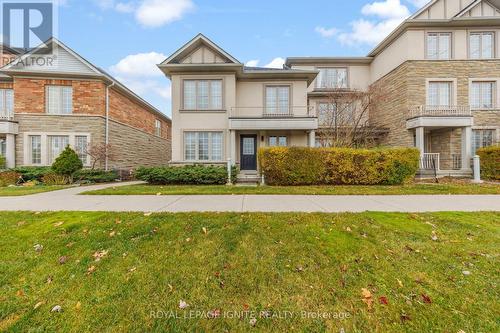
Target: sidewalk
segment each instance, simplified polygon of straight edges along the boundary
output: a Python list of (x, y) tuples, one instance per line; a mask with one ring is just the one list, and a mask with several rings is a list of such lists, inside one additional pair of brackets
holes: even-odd
[(95, 196), (77, 195), (82, 192), (124, 185), (130, 185), (134, 183), (125, 183), (100, 185), (81, 187), (20, 197), (0, 197), (0, 211), (88, 211), (139, 212), (286, 212), (357, 212), (372, 211), (395, 212), (422, 212), (455, 211), (469, 212), (474, 211), (500, 211), (500, 195), (452, 195), (370, 196), (325, 196), (303, 195), (202, 195), (190, 196), (182, 195), (160, 196)]

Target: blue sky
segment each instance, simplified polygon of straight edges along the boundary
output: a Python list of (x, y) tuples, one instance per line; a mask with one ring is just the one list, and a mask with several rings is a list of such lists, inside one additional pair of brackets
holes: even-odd
[(363, 56), (392, 29), (428, 0), (333, 0), (295, 1), (269, 0), (243, 1), (219, 0), (215, 1), (193, 0), (63, 0), (59, 9), (59, 39), (96, 65), (106, 69), (151, 103), (170, 116), (170, 83), (154, 65), (173, 52), (197, 34), (201, 32), (242, 62), (262, 66), (280, 66), (282, 59), (291, 56)]

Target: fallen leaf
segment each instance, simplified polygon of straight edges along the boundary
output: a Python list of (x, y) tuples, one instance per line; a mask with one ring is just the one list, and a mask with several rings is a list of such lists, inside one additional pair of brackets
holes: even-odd
[(170, 284), (168, 284), (168, 286), (170, 290), (171, 293), (173, 290), (173, 286)]
[(37, 245), (34, 245), (34, 250), (38, 253), (40, 253), (43, 249), (43, 245), (39, 244), (35, 244)]
[(66, 247), (71, 248), (74, 244), (74, 242), (69, 242), (71, 243), (66, 244)]
[(163, 194), (160, 192), (159, 192), (155, 195), (160, 196)]
[(60, 312), (62, 311), (62, 307), (59, 305), (54, 306), (51, 310), (51, 312)]
[(144, 216), (147, 217), (151, 216), (153, 213), (151, 212), (147, 212), (149, 213), (144, 213)]
[(191, 238), (187, 238), (186, 241), (186, 242), (190, 242), (191, 240)]
[(352, 231), (350, 227), (346, 227), (346, 231), (349, 232), (351, 232)]
[(44, 302), (42, 301), (37, 303), (36, 303), (33, 309), (35, 310), (40, 307), (40, 306), (44, 304)]
[(388, 305), (388, 301), (387, 297), (383, 296), (382, 296), (378, 298), (380, 299), (379, 300), (380, 304), (387, 305)]
[(55, 222), (54, 227), (58, 227), (62, 225), (62, 224), (65, 222), (61, 221), (56, 223)]
[(87, 270), (86, 274), (89, 275), (96, 271), (96, 267), (92, 265), (93, 266), (90, 266)]
[(115, 231), (111, 231), (109, 235), (110, 237), (114, 237), (116, 234), (116, 232)]
[(366, 288), (362, 288), (362, 290), (363, 302), (368, 305), (368, 310), (371, 310), (372, 308), (373, 300), (371, 292), (367, 289)]
[(425, 303), (427, 304), (431, 304), (432, 302), (431, 298), (427, 295), (425, 294), (423, 294), (421, 295), (424, 302)]
[(432, 240), (434, 241), (438, 241), (438, 238), (435, 232), (436, 231), (433, 231), (431, 237)]
[(16, 293), (17, 296), (20, 297), (24, 297), (25, 295), (24, 291), (22, 290), (18, 290)]
[(76, 311), (77, 310), (80, 310), (81, 308), (81, 303), (82, 302), (78, 301), (75, 306)]
[(52, 283), (53, 281), (53, 276), (48, 276), (46, 282), (48, 284)]
[(463, 275), (466, 275), (467, 276), (471, 274), (471, 272), (469, 271), (462, 271)]
[(93, 258), (94, 256), (96, 262), (101, 260), (103, 258), (108, 254), (108, 250), (100, 250), (102, 251), (97, 251), (93, 254)]
[(27, 223), (24, 221), (19, 221), (17, 224), (18, 227), (25, 225)]
[(66, 263), (68, 258), (67, 256), (62, 256), (60, 257), (59, 257), (58, 261), (61, 265)]
[(133, 267), (129, 269), (128, 272), (131, 273), (135, 271), (136, 271), (137, 268), (135, 267)]
[(123, 222), (121, 220), (117, 219), (116, 218), (115, 224), (120, 224)]
[(203, 227), (202, 230), (205, 235), (208, 233), (207, 228), (205, 227)]
[(182, 309), (184, 309), (188, 307), (190, 305), (185, 302), (186, 301), (180, 300), (179, 304), (179, 308)]
[(401, 280), (397, 279), (397, 281), (400, 287), (403, 287), (403, 284)]
[(400, 319), (403, 324), (406, 320), (407, 321), (411, 320), (410, 316), (405, 313), (403, 313), (400, 315)]

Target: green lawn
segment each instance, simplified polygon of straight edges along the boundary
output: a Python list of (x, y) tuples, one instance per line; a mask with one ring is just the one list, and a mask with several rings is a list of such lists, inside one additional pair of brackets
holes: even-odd
[(53, 191), (68, 188), (67, 186), (34, 186), (30, 187), (20, 186), (15, 187), (0, 187), (0, 197), (5, 196), (21, 196), (40, 193)]
[[(24, 332), (31, 331), (88, 332), (111, 331), (162, 332), (211, 331), (222, 332), (274, 331), (339, 332), (342, 328), (347, 332), (495, 332), (499, 328), (500, 269), (498, 246), (500, 239), (500, 213), (457, 213), (411, 214), (370, 213), (356, 214), (194, 214), (133, 214), (64, 212), (60, 213), (0, 213), (0, 331)], [(219, 312), (221, 317), (214, 319), (204, 318), (208, 312)], [(35, 252), (34, 244), (43, 244), (43, 250)], [(190, 305), (184, 309), (178, 308), (181, 300)], [(250, 318), (257, 315), (255, 327), (251, 327)], [(57, 305), (61, 306), (62, 312), (50, 312)]]
[(95, 191), (90, 191), (82, 194), (95, 195), (193, 195), (209, 194), (213, 195), (232, 194), (277, 194), (298, 195), (302, 194), (311, 195), (400, 195), (423, 194), (500, 194), (500, 184), (410, 184), (401, 186), (260, 186), (256, 187), (244, 186), (175, 186), (135, 185), (116, 187)]

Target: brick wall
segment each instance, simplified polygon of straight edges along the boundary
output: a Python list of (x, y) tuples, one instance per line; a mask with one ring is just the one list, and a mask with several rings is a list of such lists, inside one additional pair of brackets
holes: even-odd
[(11, 82), (0, 82), (0, 89), (12, 89), (13, 87), (13, 83)]

